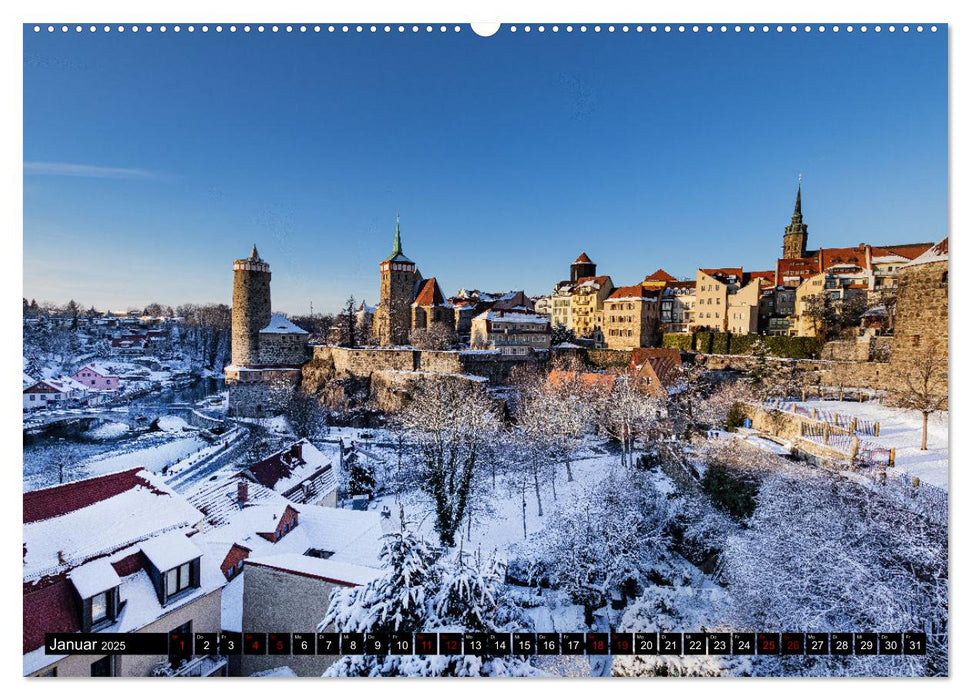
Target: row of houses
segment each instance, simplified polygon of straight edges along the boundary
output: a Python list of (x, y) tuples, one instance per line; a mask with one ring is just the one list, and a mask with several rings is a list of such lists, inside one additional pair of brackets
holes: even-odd
[(556, 283), (550, 295), (536, 300), (536, 312), (547, 315), (553, 326), (563, 327), (601, 347), (624, 350), (655, 345), (662, 334), (708, 331), (750, 334), (815, 336), (818, 329), (810, 306), (815, 296), (837, 303), (859, 297), (872, 309), (867, 321), (880, 324), (882, 295), (895, 289), (899, 270), (910, 264), (933, 246), (932, 242), (884, 246), (864, 244), (849, 248), (823, 248), (807, 252), (808, 228), (802, 219), (800, 186), (791, 223), (785, 228), (783, 255), (772, 270), (745, 271), (742, 267), (698, 268), (694, 279), (678, 280), (661, 268), (634, 285), (616, 287), (609, 275), (597, 275), (597, 266), (584, 251), (570, 266), (570, 279)]
[(25, 373), (23, 375), (23, 410), (31, 410), (80, 403), (88, 404), (102, 401), (119, 391), (122, 385), (121, 378), (106, 367), (98, 363), (88, 363), (70, 376), (62, 375), (57, 377), (35, 380)]
[(249, 675), (288, 665), (300, 675), (320, 675), (335, 659), (324, 656), (189, 656), (179, 651), (157, 656), (46, 653), (43, 640), (46, 633), (91, 632), (239, 633), (245, 631), (313, 632), (325, 613), (330, 593), (337, 587), (361, 585), (376, 576), (382, 535), (390, 526), (390, 514), (336, 508), (337, 477), (333, 461), (307, 441), (301, 441), (243, 470), (179, 495), (156, 474), (137, 468), (24, 493), (23, 500), (23, 673), (30, 676), (182, 676)]

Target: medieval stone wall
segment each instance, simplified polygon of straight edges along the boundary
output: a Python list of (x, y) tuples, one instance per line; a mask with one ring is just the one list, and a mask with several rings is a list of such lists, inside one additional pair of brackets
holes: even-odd
[(301, 365), (307, 361), (309, 355), (307, 343), (308, 335), (302, 334), (262, 333), (259, 340), (259, 363), (266, 365)]
[(948, 356), (948, 264), (946, 260), (901, 268), (898, 274), (898, 294), (897, 307), (894, 323), (894, 339), (891, 363), (900, 371), (905, 371), (917, 361), (932, 352), (940, 353), (946, 360)]

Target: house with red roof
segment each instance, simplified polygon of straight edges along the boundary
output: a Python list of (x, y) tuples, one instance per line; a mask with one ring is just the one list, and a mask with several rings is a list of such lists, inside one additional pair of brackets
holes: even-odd
[(337, 481), (336, 470), (331, 459), (306, 439), (302, 439), (286, 448), (246, 468), (243, 473), (262, 486), (278, 493), (291, 502), (297, 504), (307, 504), (337, 507)]
[(179, 652), (160, 655), (107, 655), (103, 653), (46, 653), (45, 634), (88, 632), (117, 633), (152, 632), (219, 632), (221, 623), (221, 591), (225, 582), (199, 537), (202, 514), (152, 473), (139, 469), (131, 469), (23, 493), (23, 673), (29, 676), (71, 676), (226, 675), (226, 659), (210, 655), (191, 658)]
[(661, 332), (660, 309), (664, 286), (650, 286), (643, 283), (637, 285), (618, 287), (609, 294), (604, 302), (602, 317), (602, 330), (607, 347), (611, 349), (627, 350), (656, 345), (660, 339)]

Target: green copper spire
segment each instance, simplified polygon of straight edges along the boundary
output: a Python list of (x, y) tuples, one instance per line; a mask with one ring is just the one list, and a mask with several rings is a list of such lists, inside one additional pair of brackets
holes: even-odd
[(400, 230), (400, 213), (396, 215), (396, 226), (393, 249), (390, 257), (394, 257), (403, 254), (401, 243)]
[(400, 226), (400, 214), (396, 216), (396, 227), (393, 248), (390, 255), (383, 262), (395, 261), (397, 262), (412, 263), (403, 253), (401, 241)]

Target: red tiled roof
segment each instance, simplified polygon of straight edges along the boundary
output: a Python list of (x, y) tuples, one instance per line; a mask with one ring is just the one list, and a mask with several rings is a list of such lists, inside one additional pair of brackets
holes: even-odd
[(748, 284), (752, 279), (762, 279), (767, 280), (774, 284), (776, 276), (775, 271), (769, 270), (767, 271), (762, 271), (748, 272), (744, 274), (743, 279), (744, 283)]
[(697, 280), (674, 280), (676, 281), (669, 282), (666, 286), (669, 288), (676, 288), (695, 289), (697, 285)]
[(925, 252), (933, 246), (933, 243), (915, 243), (913, 244), (907, 244), (883, 246), (872, 246), (872, 256), (898, 255), (912, 260)]
[(23, 654), (43, 646), (45, 633), (64, 633), (80, 631), (81, 621), (77, 598), (73, 587), (64, 574), (52, 583), (43, 583), (35, 587), (25, 583), (23, 598)]
[(702, 272), (710, 276), (731, 276), (733, 275), (737, 277), (741, 280), (743, 274), (743, 270), (740, 266), (739, 268), (715, 268), (701, 269)]
[(549, 385), (554, 386), (558, 386), (568, 381), (577, 380), (587, 389), (595, 388), (609, 392), (615, 384), (615, 377), (609, 374), (597, 372), (578, 372), (566, 370), (551, 370), (547, 380)]
[(679, 356), (676, 360), (670, 357), (664, 356), (647, 358), (647, 363), (656, 377), (662, 388), (666, 390), (676, 382), (680, 374), (681, 362)]
[(658, 269), (653, 273), (645, 278), (645, 282), (651, 281), (660, 282), (673, 282), (677, 279), (662, 269)]
[(592, 261), (585, 252), (582, 252), (574, 262), (575, 263), (592, 263)]
[(651, 298), (656, 295), (656, 291), (649, 292), (641, 285), (633, 285), (616, 288), (608, 297), (608, 299), (633, 298)]
[(825, 270), (834, 265), (845, 264), (849, 264), (861, 267), (866, 267), (867, 259), (865, 246), (824, 249), (822, 247), (818, 252), (821, 270)]
[(277, 482), (291, 476), (295, 467), (303, 466), (306, 462), (302, 454), (303, 442), (297, 442), (286, 449), (250, 466), (249, 470), (257, 481), (266, 488), (273, 489)]
[(609, 275), (603, 275), (599, 276), (594, 276), (582, 277), (577, 279), (576, 285), (579, 285), (585, 282), (592, 281), (602, 286), (606, 284), (610, 281)]
[(681, 361), (681, 351), (676, 348), (635, 348), (632, 352), (630, 363), (633, 368), (642, 366), (646, 361), (654, 359), (666, 359), (671, 360), (680, 365)]
[(118, 495), (141, 485), (156, 493), (160, 493), (153, 484), (138, 476), (142, 468), (134, 468), (129, 470), (95, 477), (23, 493), (23, 523), (30, 523), (61, 516)]
[(431, 306), (445, 303), (444, 297), (437, 283), (436, 278), (432, 277), (422, 283), (421, 288), (416, 296), (414, 303), (420, 306)]

